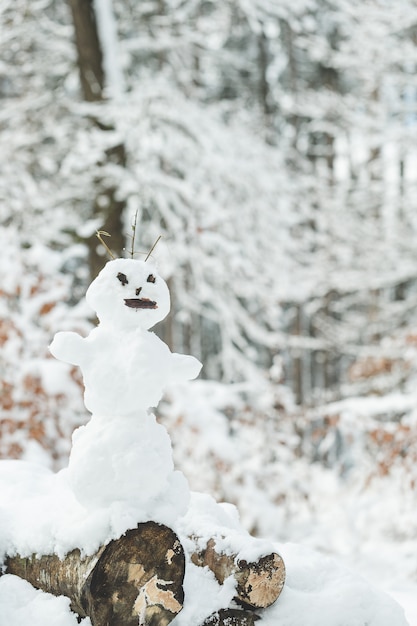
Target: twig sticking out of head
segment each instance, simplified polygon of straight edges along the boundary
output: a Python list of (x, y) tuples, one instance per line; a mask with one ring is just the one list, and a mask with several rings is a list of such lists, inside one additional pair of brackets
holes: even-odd
[(134, 257), (134, 253), (135, 255), (134, 248), (135, 240), (137, 224), (138, 210), (138, 208), (135, 213), (134, 219), (131, 227), (132, 229), (131, 242), (131, 246), (130, 255), (133, 260)]
[(158, 243), (162, 237), (162, 235), (159, 235), (159, 236), (154, 243), (147, 255), (145, 259), (145, 263), (148, 260), (155, 248)]
[(102, 237), (103, 236), (111, 237), (111, 235), (105, 231), (101, 230), (100, 231), (96, 231), (96, 235), (100, 242), (104, 247), (111, 258), (113, 260), (116, 258), (110, 249), (105, 242)]

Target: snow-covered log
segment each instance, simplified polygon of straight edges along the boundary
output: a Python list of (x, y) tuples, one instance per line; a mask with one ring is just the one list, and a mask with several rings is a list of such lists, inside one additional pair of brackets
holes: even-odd
[(255, 622), (259, 619), (259, 616), (252, 612), (243, 610), (233, 609), (221, 609), (210, 616), (206, 619), (202, 626), (254, 626)]
[(83, 557), (78, 549), (71, 552), (62, 560), (56, 555), (24, 558), (16, 556), (6, 560), (6, 572), (28, 580), (34, 587), (56, 595), (64, 595), (70, 598), (72, 610), (83, 617), (89, 616), (93, 626), (167, 626), (182, 608), (184, 599), (183, 586), (185, 560), (182, 546), (175, 533), (167, 527), (153, 522), (146, 522), (127, 532), (124, 536), (102, 547), (94, 555)]
[(238, 556), (233, 554), (223, 554), (216, 550), (216, 541), (210, 538), (204, 550), (194, 552), (191, 558), (193, 563), (200, 566), (207, 566), (212, 570), (221, 585), (228, 576), (233, 575), (236, 581), (236, 600), (246, 606), (253, 608), (265, 608), (273, 604), (279, 596), (285, 583), (285, 566), (281, 557), (276, 553), (267, 554), (251, 564), (244, 560), (240, 560)]

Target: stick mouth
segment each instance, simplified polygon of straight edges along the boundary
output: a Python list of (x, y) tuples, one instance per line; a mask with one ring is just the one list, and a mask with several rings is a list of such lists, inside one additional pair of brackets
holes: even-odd
[(131, 299), (125, 299), (124, 301), (126, 306), (136, 309), (154, 309), (158, 308), (156, 302), (146, 298), (133, 298)]

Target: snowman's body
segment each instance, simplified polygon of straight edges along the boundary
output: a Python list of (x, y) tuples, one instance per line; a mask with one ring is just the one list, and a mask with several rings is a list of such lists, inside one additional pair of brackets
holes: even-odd
[(54, 355), (81, 368), (85, 387), (84, 401), (87, 408), (92, 414), (104, 417), (118, 417), (126, 415), (137, 416), (141, 409), (157, 406), (167, 384), (192, 379), (199, 373), (199, 362), (192, 357), (171, 352), (166, 344), (154, 333), (140, 328), (130, 328), (125, 330), (100, 324), (84, 339), (74, 333), (58, 333), (50, 349)]
[(57, 333), (50, 347), (52, 354), (62, 360), (81, 367), (85, 388), (85, 405), (93, 416), (89, 423), (74, 433), (69, 465), (69, 474), (73, 490), (79, 501), (88, 508), (107, 506), (117, 501), (139, 507), (145, 516), (156, 518), (163, 502), (170, 503), (171, 514), (181, 514), (188, 503), (188, 489), (185, 479), (173, 469), (171, 445), (167, 433), (148, 412), (149, 407), (157, 406), (167, 384), (194, 379), (198, 374), (202, 365), (194, 357), (172, 353), (166, 345), (149, 329), (169, 313), (170, 301), (168, 288), (151, 263), (129, 259), (118, 259), (108, 263), (89, 287), (86, 295), (87, 301), (96, 312), (100, 323), (85, 339), (72, 332)]

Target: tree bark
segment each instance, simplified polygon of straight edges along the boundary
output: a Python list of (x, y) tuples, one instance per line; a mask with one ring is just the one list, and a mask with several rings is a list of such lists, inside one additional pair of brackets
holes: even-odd
[[(105, 77), (103, 62), (103, 52), (98, 31), (93, 0), (68, 0), (73, 20), (79, 72), (82, 94), (85, 101), (90, 102), (99, 102), (104, 99)], [(102, 223), (99, 229), (107, 232), (112, 236), (109, 245), (117, 257), (121, 255), (125, 241), (123, 233), (123, 214), (126, 204), (123, 198), (118, 197), (118, 188), (117, 184), (107, 182), (106, 174), (104, 173), (95, 180), (97, 189), (96, 198), (92, 207), (92, 217), (102, 216)], [(86, 240), (89, 251), (90, 278), (94, 279), (107, 261), (105, 251), (101, 249), (94, 234)], [(127, 159), (125, 145), (121, 143), (110, 148), (105, 152), (103, 162), (99, 164), (104, 167), (110, 162), (125, 169)], [(94, 123), (104, 132), (114, 130), (111, 126), (105, 126), (97, 119), (93, 119)]]
[(185, 568), (185, 557), (180, 541), (171, 529), (153, 522), (138, 524), (138, 529), (128, 530), (124, 536), (100, 548), (96, 554), (83, 558), (78, 549), (71, 552), (62, 561), (55, 555), (24, 558), (18, 556), (6, 559), (6, 572), (22, 577), (37, 588), (55, 595), (66, 595), (71, 599), (71, 609), (82, 617), (89, 616), (93, 626), (167, 626), (182, 609), (184, 600), (183, 583)]
[(259, 616), (252, 612), (236, 609), (221, 609), (210, 616), (206, 619), (202, 626), (254, 626), (255, 622), (261, 618)]
[(75, 38), (78, 60), (78, 64), (81, 86), (84, 99), (88, 102), (102, 101), (104, 84), (103, 56), (98, 35), (93, 3), (93, 0), (69, 0), (75, 32)]
[[(98, 216), (102, 216), (102, 224), (100, 228), (111, 235), (111, 238), (106, 240), (109, 247), (115, 254), (115, 256), (121, 256), (125, 242), (125, 238), (123, 234), (123, 213), (126, 206), (125, 200), (118, 198), (118, 190), (117, 185), (109, 184), (104, 176), (96, 180), (97, 186), (97, 195), (94, 204), (92, 213), (94, 217)], [(109, 259), (97, 240), (96, 234), (93, 234), (87, 241), (89, 252), (89, 264), (91, 280), (94, 280), (104, 265)], [(120, 143), (106, 151), (103, 166), (111, 162), (123, 168), (126, 167), (127, 158), (124, 144)], [(101, 126), (103, 131), (112, 129), (106, 129)]]
[(265, 608), (273, 604), (279, 596), (285, 583), (285, 566), (281, 557), (276, 553), (269, 554), (252, 563), (241, 560), (235, 555), (222, 554), (216, 550), (216, 544), (214, 539), (210, 539), (203, 551), (194, 553), (191, 558), (194, 564), (200, 566), (207, 566), (212, 570), (221, 585), (228, 576), (233, 575), (237, 583), (235, 600), (244, 606), (252, 609)]

